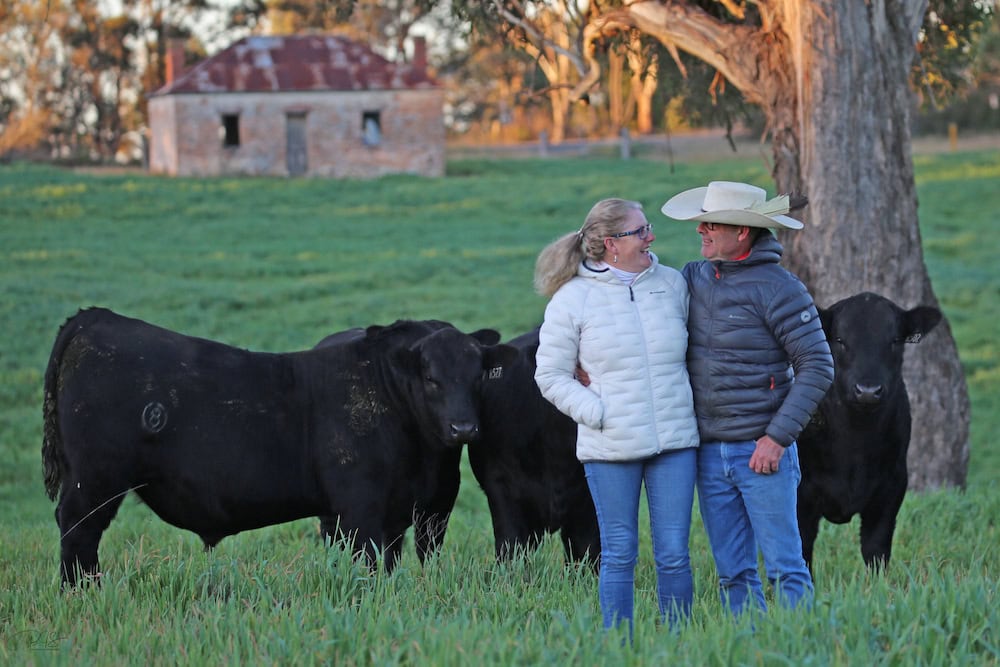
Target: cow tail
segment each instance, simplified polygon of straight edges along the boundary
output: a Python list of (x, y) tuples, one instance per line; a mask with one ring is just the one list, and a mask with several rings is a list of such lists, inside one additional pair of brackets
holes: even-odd
[(58, 396), (60, 381), (60, 369), (64, 352), (79, 329), (79, 325), (71, 326), (76, 318), (74, 317), (66, 321), (60, 329), (53, 347), (46, 370), (44, 380), (43, 411), (43, 432), (42, 455), (44, 482), (46, 493), (50, 500), (55, 500), (60, 488), (62, 478), (67, 466), (59, 424), (58, 407)]

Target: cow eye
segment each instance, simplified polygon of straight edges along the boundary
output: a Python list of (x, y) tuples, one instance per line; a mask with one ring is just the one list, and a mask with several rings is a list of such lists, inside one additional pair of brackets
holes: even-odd
[(846, 343), (842, 338), (838, 337), (834, 339), (834, 343), (839, 346), (846, 349), (847, 347)]

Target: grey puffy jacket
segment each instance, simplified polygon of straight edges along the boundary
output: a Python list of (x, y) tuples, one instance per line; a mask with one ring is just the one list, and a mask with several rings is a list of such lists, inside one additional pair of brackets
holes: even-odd
[(812, 298), (800, 280), (779, 265), (783, 248), (774, 236), (766, 229), (745, 259), (730, 261), (700, 261), (688, 263), (682, 270), (690, 289), (688, 364), (701, 442), (755, 440), (767, 434), (783, 446), (789, 446), (798, 436), (833, 380), (833, 359)]

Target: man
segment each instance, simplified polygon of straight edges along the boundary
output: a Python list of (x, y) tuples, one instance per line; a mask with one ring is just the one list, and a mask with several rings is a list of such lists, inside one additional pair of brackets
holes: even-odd
[(802, 229), (802, 223), (788, 216), (790, 199), (785, 196), (766, 201), (765, 190), (748, 184), (719, 181), (678, 194), (665, 203), (660, 211), (676, 220), (697, 221), (703, 260), (689, 263), (682, 269), (690, 290), (688, 366), (700, 436), (697, 485), (700, 509), (719, 575), (721, 597), (735, 615), (754, 607), (767, 610), (757, 566), (758, 547), (763, 555), (766, 572), (780, 602), (789, 607), (810, 604), (813, 592), (812, 579), (803, 557), (796, 517), (796, 496), (800, 473), (795, 441), (833, 379), (833, 360), (813, 300), (801, 281), (778, 264), (784, 249), (768, 228)]

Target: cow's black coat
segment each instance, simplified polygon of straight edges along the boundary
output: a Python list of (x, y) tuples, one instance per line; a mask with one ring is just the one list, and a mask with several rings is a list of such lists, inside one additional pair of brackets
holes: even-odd
[(802, 477), (798, 492), (798, 518), (805, 560), (812, 566), (813, 549), (821, 517), (835, 523), (847, 523), (856, 513), (861, 515), (861, 553), (866, 564), (875, 568), (889, 563), (897, 513), (903, 501), (908, 481), (907, 460), (911, 426), (910, 406), (902, 375), (903, 352), (906, 342), (916, 342), (942, 319), (939, 309), (923, 306), (905, 310), (877, 294), (862, 293), (819, 311), (835, 362), (835, 380), (798, 440)]
[[(422, 478), (412, 480), (416, 491), (412, 516), (416, 552), (421, 562), (431, 553), (439, 549), (443, 542), (449, 519), (459, 491), (461, 478), (461, 447), (439, 448), (432, 442), (417, 445), (425, 453), (417, 472)], [(364, 338), (366, 331), (362, 328), (355, 328), (329, 335), (316, 344), (316, 348), (331, 347)], [(340, 537), (337, 530), (337, 516), (321, 516), (320, 528), (323, 539), (336, 539)], [(427, 334), (451, 326), (447, 321), (427, 320), (410, 324), (413, 328)], [(493, 345), (500, 341), (498, 332), (490, 329), (483, 329), (469, 334), (484, 344)], [(487, 378), (490, 372), (502, 374), (503, 368), (498, 366), (486, 370)], [(516, 358), (512, 349), (506, 356), (507, 363), (514, 363)], [(479, 436), (479, 432), (470, 434), (469, 440), (475, 442)]]
[(483, 384), (482, 437), (468, 448), (470, 462), (474, 475), (487, 496), (493, 524), (497, 558), (506, 559), (518, 549), (534, 548), (546, 533), (559, 533), (568, 559), (596, 561), (600, 553), (599, 531), (594, 507), (582, 466), (575, 454), (577, 431), (575, 423), (542, 397), (534, 381), (535, 355), (538, 345), (538, 328), (507, 342), (520, 353), (512, 366), (504, 369), (501, 376)]
[(310, 516), (332, 517), (372, 563), (377, 546), (384, 550), (387, 569), (395, 563), (415, 508), (434, 492), (425, 488), (441, 457), (448, 459), (479, 430), (478, 399), (483, 373), (512, 357), (509, 347), (486, 345), (452, 327), (402, 321), (385, 327), (377, 326), (324, 348), (280, 354), (251, 352), (212, 341), (190, 337), (96, 308), (82, 311), (62, 325), (45, 376), (43, 461), (48, 497), (60, 497), (55, 515), (61, 532), (61, 571), (64, 584), (74, 585), (80, 572), (89, 576), (99, 572), (98, 543), (128, 491), (132, 490), (164, 521), (197, 533), (208, 547), (237, 532)]

